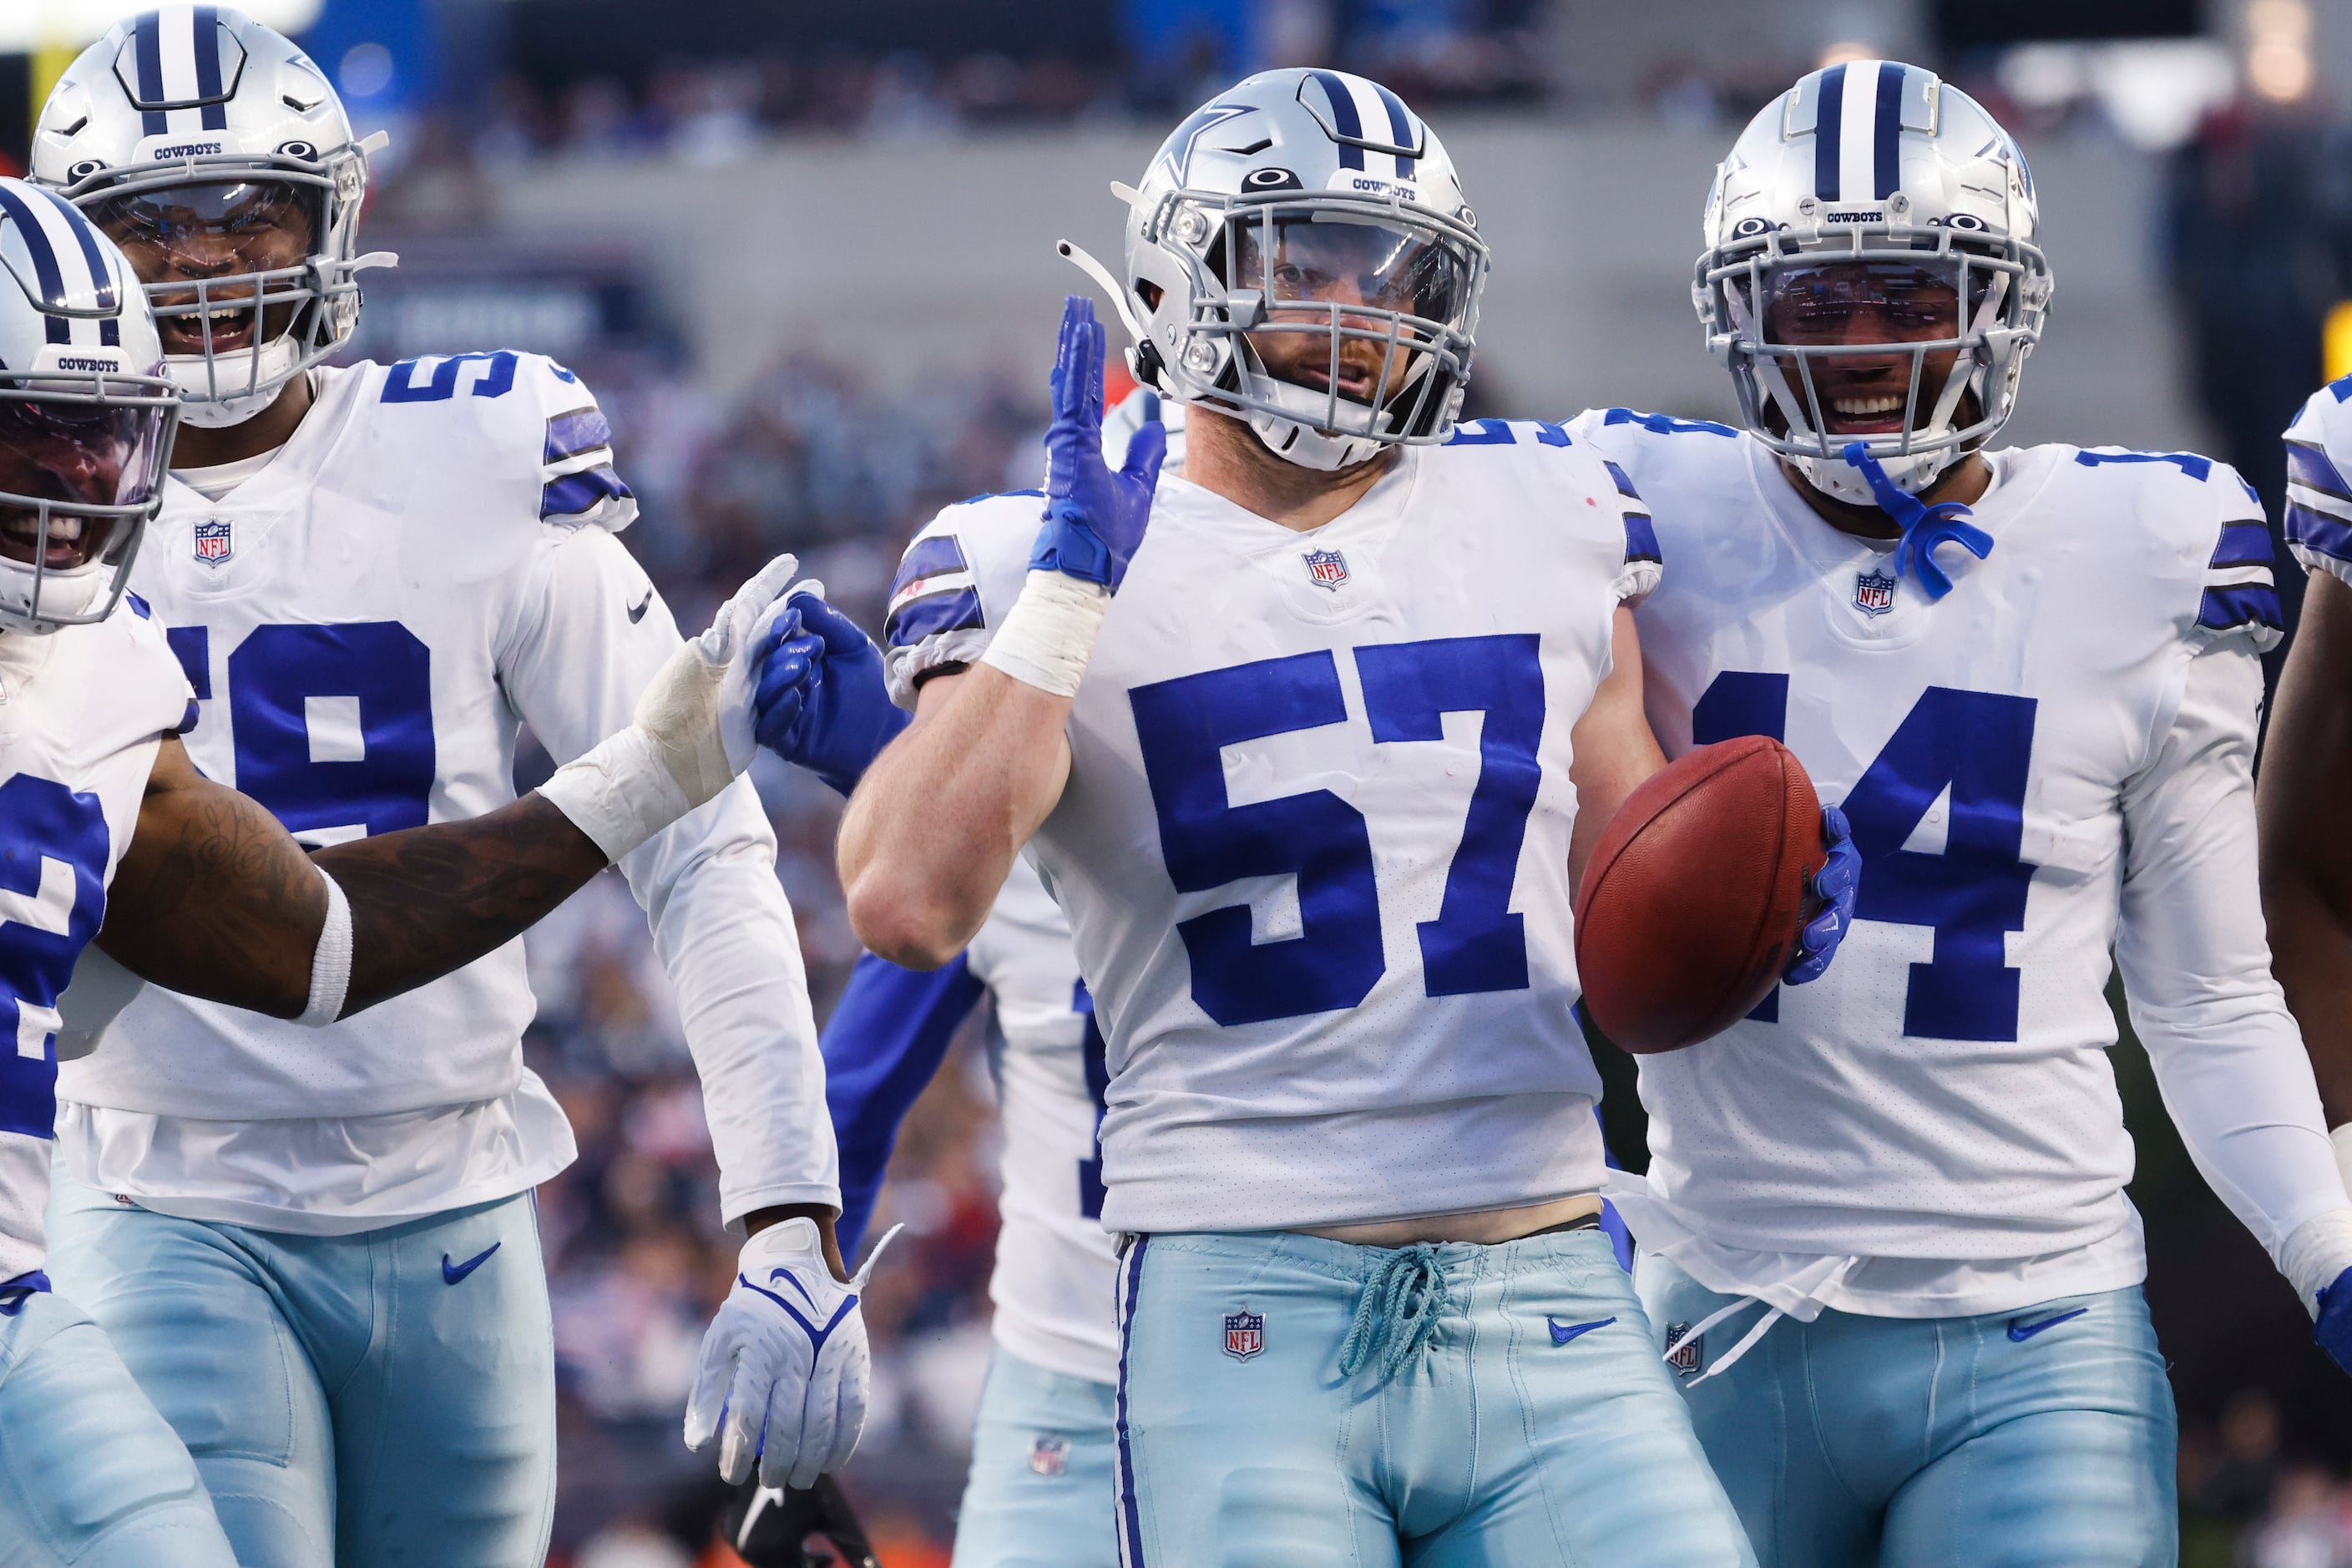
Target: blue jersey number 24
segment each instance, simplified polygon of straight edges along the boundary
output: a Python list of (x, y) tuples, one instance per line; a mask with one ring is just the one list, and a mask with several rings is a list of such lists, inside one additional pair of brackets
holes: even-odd
[[(1129, 693), (1168, 871), (1179, 892), (1202, 892), (1245, 879), (1295, 874), (1302, 932), (1292, 939), (1254, 942), (1249, 906), (1228, 904), (1178, 924), (1191, 962), (1193, 999), (1221, 1026), (1237, 1025), (1355, 1006), (1386, 972), (1373, 858), (1363, 814), (1334, 793), (1322, 789), (1237, 806), (1229, 803), (1221, 752), (1225, 746), (1347, 721), (1349, 715), (1334, 654), (1320, 651), (1254, 662), (1137, 688)], [(1529, 984), (1522, 918), (1508, 909), (1521, 845), (1541, 778), (1538, 752), (1546, 706), (1537, 636), (1505, 635), (1365, 646), (1352, 650), (1375, 742), (1440, 741), (1444, 713), (1481, 711), (1481, 767), (1435, 919), (1418, 925), (1426, 994), (1433, 996), (1523, 989)]]
[[(1856, 918), (1933, 929), (1933, 960), (1910, 965), (1903, 1028), (1906, 1036), (1966, 1041), (2014, 1041), (2019, 1026), (2020, 972), (2006, 963), (2006, 933), (2024, 930), (2028, 889), (2036, 866), (2021, 858), (2023, 811), (2036, 709), (2032, 699), (1928, 686), (1843, 802), (1864, 867), (1854, 910)], [(1694, 742), (1702, 745), (1752, 733), (1785, 739), (1788, 676), (1728, 670), (1717, 677), (1694, 710)], [(1948, 790), (1947, 847), (1937, 855), (1904, 847), (1927, 814)]]

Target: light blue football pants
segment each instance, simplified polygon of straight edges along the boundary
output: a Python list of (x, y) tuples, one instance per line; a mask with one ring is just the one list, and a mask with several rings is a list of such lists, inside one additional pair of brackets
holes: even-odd
[(1126, 1568), (1730, 1568), (1754, 1563), (1725, 1493), (1707, 1467), (1626, 1275), (1602, 1232), (1588, 1229), (1502, 1244), (1372, 1248), (1291, 1234), (1150, 1236), (1130, 1241), (1120, 1262), (1119, 1531)]
[(59, 1170), (49, 1214), (50, 1276), (105, 1327), (136, 1381), (188, 1446), (243, 1568), (539, 1568), (548, 1549), (556, 1474), (551, 1308), (529, 1194), (381, 1230), (322, 1238), (184, 1220), (124, 1205), (71, 1182)]
[(971, 1465), (957, 1525), (952, 1568), (1117, 1568), (1114, 1461), (1114, 1387), (1047, 1370), (996, 1346), (993, 1350), (975, 1428)]
[(71, 1302), (45, 1291), (0, 1293), (0, 1568), (237, 1568), (186, 1448), (136, 1385), (104, 1332)]
[[(1696, 1426), (1767, 1568), (2168, 1568), (2178, 1557), (2175, 1407), (2142, 1293), (2137, 1289), (2053, 1300), (2018, 1312), (1930, 1320), (1889, 1320), (1826, 1310), (1811, 1324), (1782, 1320), (1719, 1375), (1699, 1380), (1707, 1364), (1753, 1328), (1760, 1304), (1711, 1330), (1679, 1374)], [(1637, 1289), (1659, 1333), (1696, 1324), (1737, 1299), (1706, 1290), (1670, 1261), (1644, 1256), (1636, 1266)]]

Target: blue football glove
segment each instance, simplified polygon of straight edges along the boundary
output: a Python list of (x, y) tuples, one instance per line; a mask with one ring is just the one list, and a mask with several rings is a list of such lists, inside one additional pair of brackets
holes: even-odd
[(1822, 812), (1822, 833), (1829, 859), (1813, 879), (1810, 891), (1826, 905), (1804, 928), (1800, 937), (1800, 952), (1783, 975), (1783, 983), (1793, 985), (1810, 983), (1826, 972), (1851, 923), (1861, 871), (1861, 855), (1853, 844), (1849, 824), (1841, 808), (1826, 805)]
[(889, 700), (881, 651), (864, 632), (814, 592), (799, 592), (755, 643), (754, 734), (761, 745), (811, 772), (844, 795), (850, 794), (874, 759), (911, 721)]
[(2315, 1330), (2316, 1342), (2342, 1370), (2352, 1374), (2352, 1267), (2341, 1271), (2331, 1285), (2321, 1289), (2317, 1298), (2319, 1309)]
[(1031, 569), (1055, 571), (1101, 585), (1115, 593), (1143, 536), (1166, 447), (1166, 428), (1156, 422), (1146, 424), (1130, 440), (1122, 469), (1112, 471), (1102, 456), (1105, 332), (1087, 299), (1066, 298), (1051, 384), (1055, 415), (1045, 438), (1049, 464), (1045, 517), (1030, 563)]

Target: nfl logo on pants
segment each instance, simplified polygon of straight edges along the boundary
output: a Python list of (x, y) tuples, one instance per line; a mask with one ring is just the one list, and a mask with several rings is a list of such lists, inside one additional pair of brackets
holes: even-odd
[(1223, 1315), (1224, 1353), (1237, 1360), (1246, 1361), (1261, 1353), (1264, 1347), (1264, 1315), (1244, 1311)]

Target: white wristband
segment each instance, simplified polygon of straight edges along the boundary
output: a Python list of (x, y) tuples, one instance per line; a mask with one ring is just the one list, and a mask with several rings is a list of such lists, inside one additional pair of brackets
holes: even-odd
[(308, 1006), (295, 1022), (316, 1028), (335, 1022), (345, 1005), (353, 956), (353, 922), (347, 897), (332, 877), (314, 864), (325, 886), (328, 900), (326, 915), (314, 953)]
[(1108, 588), (1055, 571), (1031, 570), (1022, 592), (980, 661), (1047, 693), (1066, 698), (1076, 696), (1112, 598)]
[(2281, 1247), (2275, 1261), (2282, 1274), (2289, 1280), (2308, 1313), (2316, 1318), (2318, 1291), (2332, 1285), (2352, 1263), (2352, 1209), (2338, 1209), (2315, 1215), (2300, 1225)]
[(652, 738), (635, 725), (621, 731), (555, 773), (538, 791), (579, 827), (614, 863), (692, 810), (694, 805), (663, 760)]

